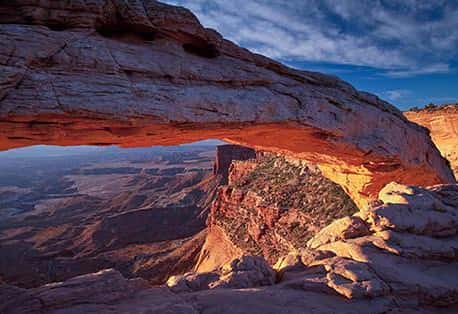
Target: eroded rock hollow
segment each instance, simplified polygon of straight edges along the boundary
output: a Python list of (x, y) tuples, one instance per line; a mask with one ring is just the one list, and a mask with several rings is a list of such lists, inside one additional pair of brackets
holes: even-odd
[(294, 70), (262, 56), (254, 54), (222, 38), (216, 31), (204, 28), (190, 11), (150, 0), (123, 1), (119, 0), (69, 1), (31, 1), (19, 0), (0, 3), (0, 150), (40, 143), (63, 145), (82, 144), (136, 146), (183, 143), (208, 138), (217, 138), (267, 151), (278, 152), (315, 163), (327, 178), (341, 185), (360, 207), (374, 199), (383, 186), (392, 181), (408, 184), (423, 185), (455, 182), (452, 172), (433, 144), (426, 130), (408, 121), (395, 107), (373, 95), (358, 91), (338, 78), (318, 73)]

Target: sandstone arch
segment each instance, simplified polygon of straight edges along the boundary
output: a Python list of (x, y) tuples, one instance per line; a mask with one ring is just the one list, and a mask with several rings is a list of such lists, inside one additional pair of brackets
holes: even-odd
[(250, 146), (283, 153), (318, 163), (326, 176), (343, 186), (360, 206), (375, 198), (383, 185), (394, 180), (404, 184), (426, 185), (455, 182), (452, 172), (433, 144), (426, 129), (409, 122), (396, 108), (373, 95), (358, 91), (338, 78), (317, 73), (294, 70), (262, 56), (251, 53), (222, 38), (216, 31), (204, 29), (190, 11), (149, 0), (124, 1), (118, 0), (72, 1), (17, 1), (0, 4), (0, 150), (40, 143), (64, 145), (84, 144), (134, 146), (181, 143), (207, 138), (218, 138)]

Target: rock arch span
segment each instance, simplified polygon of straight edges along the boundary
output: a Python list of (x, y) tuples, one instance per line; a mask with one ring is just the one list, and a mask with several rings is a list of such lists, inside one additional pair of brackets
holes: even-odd
[(317, 163), (328, 178), (342, 185), (360, 206), (375, 198), (382, 187), (392, 181), (408, 184), (425, 185), (455, 182), (451, 170), (432, 142), (426, 129), (410, 122), (394, 107), (373, 95), (358, 91), (338, 78), (318, 73), (294, 70), (262, 56), (254, 54), (222, 38), (216, 31), (204, 28), (190, 11), (151, 0), (103, 0), (71, 2), (19, 0), (0, 4), (0, 150), (40, 143), (63, 145), (81, 144), (135, 146), (175, 144), (208, 138), (217, 138), (257, 148), (279, 152)]

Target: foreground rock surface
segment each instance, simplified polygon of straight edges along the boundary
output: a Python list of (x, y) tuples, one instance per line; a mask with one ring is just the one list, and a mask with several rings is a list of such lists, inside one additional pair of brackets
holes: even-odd
[[(309, 240), (307, 247), (293, 252), (279, 260), (274, 267), (277, 272), (277, 284), (267, 289), (274, 295), (299, 290), (331, 298), (338, 296), (345, 299), (336, 299), (337, 304), (344, 304), (347, 299), (351, 305), (363, 304), (368, 307), (363, 312), (380, 313), (392, 311), (396, 313), (402, 309), (408, 313), (444, 313), (458, 311), (458, 185), (446, 185), (434, 186), (427, 189), (391, 183), (380, 192), (378, 203), (362, 210), (350, 217), (345, 217), (335, 221)], [(194, 273), (186, 276), (189, 283), (199, 276), (207, 276), (211, 273), (198, 274)], [(188, 288), (174, 290), (179, 292), (194, 291)], [(212, 291), (212, 285), (200, 287)], [(285, 306), (285, 314), (290, 309)], [(324, 313), (332, 312), (329, 308)]]
[[(379, 193), (380, 204), (363, 209), (351, 218), (343, 218), (332, 223), (308, 242), (308, 249), (301, 256), (305, 268), (298, 272), (296, 278), (302, 278), (304, 287), (308, 286), (310, 280), (317, 281), (349, 299), (368, 298), (389, 298), (402, 306), (418, 308), (425, 306), (445, 306), (456, 307), (458, 303), (458, 185), (435, 186), (425, 189), (391, 183)], [(316, 252), (331, 254), (331, 256), (318, 256)], [(295, 277), (291, 272), (287, 278)]]
[(0, 313), (6, 313), (197, 313), (190, 304), (184, 302), (166, 288), (161, 287), (153, 288), (145, 281), (141, 279), (126, 279), (117, 271), (111, 269), (76, 277), (60, 283), (55, 283), (32, 289), (21, 289), (6, 285), (0, 286)]
[(435, 108), (404, 112), (404, 115), (410, 120), (423, 126), (428, 128), (430, 130), (432, 139), (443, 155), (445, 157), (449, 160), (452, 168), (454, 170), (455, 176), (458, 176), (458, 104), (448, 104), (450, 105), (439, 106)]
[(66, 314), (71, 313), (139, 313), (175, 314), (220, 313), (294, 313), (361, 313), (370, 308), (374, 313), (389, 309), (388, 304), (385, 300), (356, 300), (350, 303), (342, 301), (342, 297), (273, 286), (243, 289), (215, 289), (190, 293), (175, 294), (166, 287), (151, 287), (141, 279), (126, 279), (114, 270), (105, 270), (98, 273), (90, 274), (74, 278), (61, 283), (52, 284), (29, 290), (21, 289), (12, 286), (0, 285), (0, 312), (5, 314), (26, 313)]
[(409, 122), (396, 108), (372, 95), (359, 91), (337, 78), (317, 73), (293, 70), (262, 56), (251, 53), (222, 38), (216, 31), (204, 28), (192, 13), (185, 9), (167, 5), (151, 0), (36, 1), (19, 0), (0, 2), (0, 91), (0, 150), (40, 143), (65, 145), (88, 144), (114, 144), (128, 146), (183, 143), (208, 138), (223, 138), (252, 147), (288, 154), (317, 163), (327, 177), (342, 185), (359, 205), (367, 204), (368, 200), (375, 199), (380, 189), (390, 181), (419, 185), (455, 182), (453, 176), (446, 163), (432, 143), (425, 129)]
[(170, 277), (167, 284), (172, 291), (177, 292), (187, 292), (196, 291), (219, 288), (249, 288), (274, 284), (275, 280), (275, 272), (263, 258), (259, 256), (241, 256), (224, 265), (219, 269), (212, 272), (196, 273), (189, 273), (182, 275)]

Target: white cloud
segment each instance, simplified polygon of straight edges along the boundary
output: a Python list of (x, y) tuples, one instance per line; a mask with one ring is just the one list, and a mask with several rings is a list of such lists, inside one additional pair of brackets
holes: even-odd
[(250, 49), (274, 58), (289, 61), (299, 60), (368, 66), (381, 69), (389, 76), (398, 77), (435, 73), (444, 73), (450, 70), (449, 63), (457, 58), (458, 32), (454, 31), (458, 28), (458, 5), (453, 2), (436, 2), (405, 0), (391, 0), (390, 3), (374, 1), (311, 0), (307, 1), (265, 0), (197, 0), (191, 1), (176, 0), (167, 2), (187, 6), (198, 16), (204, 26), (215, 28), (227, 38)]
[(428, 65), (412, 69), (407, 69), (391, 70), (384, 73), (384, 75), (395, 78), (415, 76), (417, 75), (434, 74), (447, 73), (451, 71), (450, 67), (448, 64), (438, 63), (440, 64), (436, 64)]
[(397, 89), (393, 90), (389, 90), (383, 93), (387, 99), (394, 102), (399, 101), (411, 95), (412, 94), (411, 91), (403, 89)]

